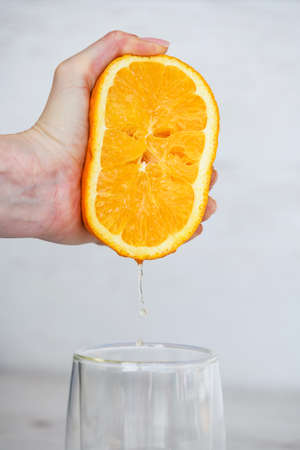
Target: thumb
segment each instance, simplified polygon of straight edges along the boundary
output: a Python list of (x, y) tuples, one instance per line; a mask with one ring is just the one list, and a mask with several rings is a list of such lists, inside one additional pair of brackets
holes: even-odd
[(79, 84), (91, 90), (100, 74), (111, 61), (117, 57), (125, 54), (140, 55), (146, 56), (151, 55), (161, 54), (165, 53), (169, 45), (167, 41), (154, 38), (139, 38), (138, 36), (120, 31), (112, 31), (79, 53), (61, 63), (56, 70), (56, 78), (58, 82), (66, 84)]
[(88, 108), (90, 93), (98, 77), (108, 64), (117, 57), (125, 54), (142, 55), (152, 55), (165, 53), (169, 45), (167, 41), (154, 38), (140, 38), (135, 35), (119, 31), (112, 31), (79, 53), (62, 62), (56, 69), (51, 91), (45, 109), (34, 128), (40, 133), (54, 138), (57, 142), (71, 147), (74, 139), (74, 129), (78, 141), (86, 141)]

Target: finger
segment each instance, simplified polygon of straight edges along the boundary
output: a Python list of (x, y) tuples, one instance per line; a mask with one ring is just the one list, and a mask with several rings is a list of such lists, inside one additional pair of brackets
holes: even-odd
[(67, 83), (71, 80), (84, 83), (91, 89), (99, 75), (112, 60), (119, 56), (127, 54), (147, 56), (161, 54), (165, 53), (169, 45), (167, 41), (155, 38), (139, 38), (138, 36), (120, 31), (112, 31), (79, 53), (65, 61), (60, 65), (61, 79), (64, 71), (64, 77)]
[(201, 234), (203, 230), (203, 226), (204, 225), (200, 224), (194, 233), (191, 238), (189, 238), (187, 242), (191, 241), (193, 239)]
[(210, 184), (209, 190), (210, 188), (210, 191), (215, 184), (218, 178), (218, 173), (214, 167), (212, 172)]
[(105, 245), (104, 242), (93, 236), (92, 238), (90, 235), (90, 242), (94, 243), (94, 244), (102, 246)]
[(211, 197), (209, 197), (205, 213), (204, 214), (202, 221), (203, 222), (209, 219), (212, 214), (214, 214), (217, 208), (217, 204), (215, 200)]

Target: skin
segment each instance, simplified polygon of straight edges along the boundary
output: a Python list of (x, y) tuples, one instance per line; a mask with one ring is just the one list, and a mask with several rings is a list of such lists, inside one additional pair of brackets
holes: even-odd
[[(124, 54), (145, 55), (163, 54), (167, 51), (168, 42), (153, 38), (140, 38), (134, 35), (114, 30), (84, 50), (61, 63), (55, 71), (52, 88), (45, 108), (36, 124), (30, 129), (18, 134), (0, 136), (0, 237), (32, 237), (63, 244), (81, 244), (89, 242), (101, 243), (84, 228), (81, 217), (80, 197), (81, 193), (80, 183), (88, 136), (88, 114), (90, 94), (97, 78), (113, 59)], [(210, 196), (203, 221), (208, 219), (216, 210), (216, 202)], [(217, 174), (214, 169), (212, 176), (211, 187), (216, 183)], [(201, 234), (203, 228), (201, 224), (194, 236)]]

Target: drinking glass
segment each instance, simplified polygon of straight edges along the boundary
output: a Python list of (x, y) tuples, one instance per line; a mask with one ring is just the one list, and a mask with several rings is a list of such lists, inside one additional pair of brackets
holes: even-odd
[(222, 394), (217, 357), (207, 349), (192, 346), (171, 344), (147, 343), (140, 345), (129, 343), (102, 346), (79, 351), (74, 356), (71, 380), (67, 420), (66, 441), (66, 450), (211, 450), (225, 450), (225, 438)]

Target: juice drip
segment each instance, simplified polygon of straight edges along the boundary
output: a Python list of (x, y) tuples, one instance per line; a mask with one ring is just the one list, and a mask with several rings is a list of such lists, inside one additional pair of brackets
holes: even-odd
[(143, 285), (143, 262), (138, 262), (138, 283), (139, 303), (139, 315), (142, 317), (144, 317), (148, 315), (148, 312), (145, 306), (144, 298)]
[[(143, 285), (143, 262), (141, 261), (137, 261), (138, 267), (138, 288), (139, 308), (139, 314), (141, 317), (145, 317), (149, 314), (145, 306), (144, 298)], [(144, 345), (144, 343), (142, 339), (141, 338), (136, 340), (136, 346), (140, 347)]]

